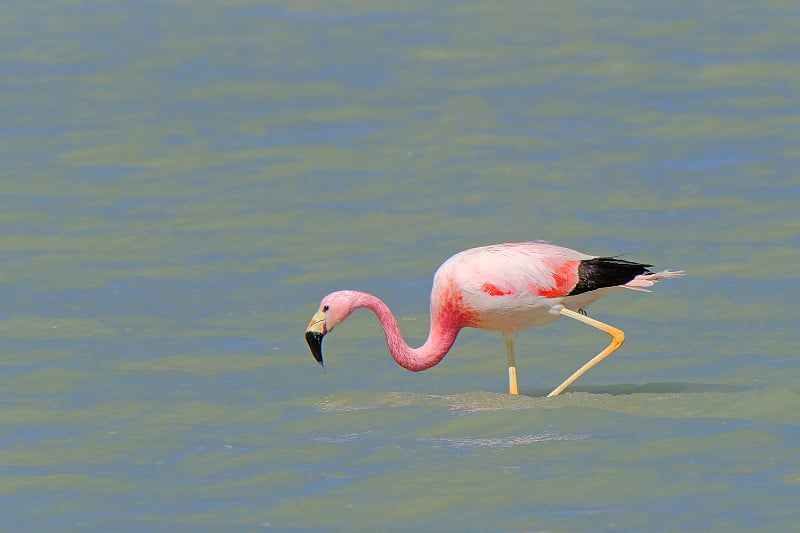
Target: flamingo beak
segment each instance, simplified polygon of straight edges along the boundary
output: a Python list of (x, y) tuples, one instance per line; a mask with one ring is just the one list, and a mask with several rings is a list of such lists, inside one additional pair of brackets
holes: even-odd
[(307, 327), (305, 337), (308, 345), (315, 360), (324, 367), (322, 349), (322, 340), (327, 331), (325, 323), (325, 313), (322, 311), (318, 311), (312, 318)]

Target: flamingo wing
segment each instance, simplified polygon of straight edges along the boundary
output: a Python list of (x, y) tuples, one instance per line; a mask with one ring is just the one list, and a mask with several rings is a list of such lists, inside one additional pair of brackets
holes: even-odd
[(567, 296), (580, 284), (580, 265), (582, 261), (594, 259), (593, 257), (573, 250), (545, 243), (531, 242), (529, 243), (514, 243), (476, 248), (454, 256), (459, 267), (456, 271), (460, 284), (467, 293), (483, 293), (492, 297), (505, 296), (517, 297), (524, 296), (537, 296), (551, 298)]

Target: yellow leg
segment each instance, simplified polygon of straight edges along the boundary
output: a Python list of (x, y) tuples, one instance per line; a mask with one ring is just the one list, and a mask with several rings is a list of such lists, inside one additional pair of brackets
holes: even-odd
[(554, 397), (558, 395), (582, 375), (606, 357), (618, 349), (623, 343), (625, 339), (625, 335), (623, 331), (619, 329), (571, 310), (565, 308), (560, 311), (560, 314), (573, 318), (607, 333), (612, 337), (611, 342), (608, 347), (586, 363), (576, 371), (548, 395), (548, 397)]
[(517, 383), (515, 359), (513, 339), (506, 339), (506, 343), (509, 369), (509, 394), (516, 395), (518, 394), (518, 387)]

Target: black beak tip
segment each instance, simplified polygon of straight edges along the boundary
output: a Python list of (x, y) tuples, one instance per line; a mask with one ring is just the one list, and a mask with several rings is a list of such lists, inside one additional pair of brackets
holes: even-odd
[(308, 331), (305, 335), (307, 343), (311, 351), (314, 358), (320, 365), (324, 367), (323, 357), (321, 348), (324, 335), (323, 333), (316, 332), (312, 331)]

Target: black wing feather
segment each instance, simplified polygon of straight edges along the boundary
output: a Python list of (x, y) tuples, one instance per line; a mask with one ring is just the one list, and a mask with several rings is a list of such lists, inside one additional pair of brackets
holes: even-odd
[(602, 288), (623, 285), (634, 279), (637, 275), (653, 273), (647, 269), (653, 265), (632, 262), (612, 257), (599, 257), (579, 262), (579, 280), (574, 289), (570, 292), (570, 296)]

